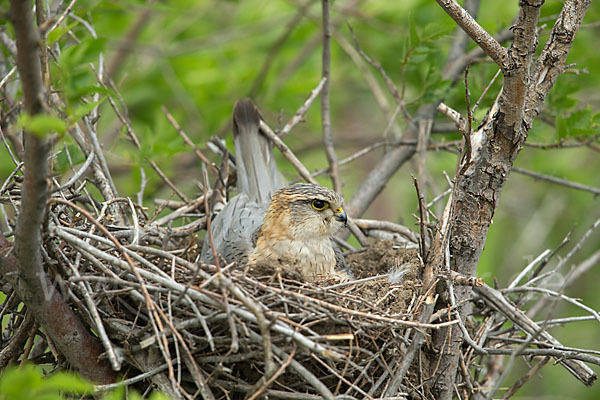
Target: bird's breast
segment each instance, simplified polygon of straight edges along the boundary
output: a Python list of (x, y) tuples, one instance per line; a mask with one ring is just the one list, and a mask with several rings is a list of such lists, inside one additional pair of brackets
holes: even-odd
[(302, 241), (286, 239), (269, 240), (269, 238), (264, 237), (260, 237), (257, 242), (256, 247), (251, 253), (249, 257), (249, 264), (271, 263), (280, 265), (284, 268), (288, 268), (300, 272), (306, 279), (313, 280), (327, 278), (335, 273), (334, 268), (336, 264), (335, 254), (330, 240), (309, 240)]

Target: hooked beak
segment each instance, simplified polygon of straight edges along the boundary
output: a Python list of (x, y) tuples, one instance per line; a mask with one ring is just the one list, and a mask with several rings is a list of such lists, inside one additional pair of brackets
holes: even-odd
[(347, 215), (343, 208), (341, 206), (334, 211), (334, 218), (339, 221), (344, 223), (345, 226), (347, 223)]

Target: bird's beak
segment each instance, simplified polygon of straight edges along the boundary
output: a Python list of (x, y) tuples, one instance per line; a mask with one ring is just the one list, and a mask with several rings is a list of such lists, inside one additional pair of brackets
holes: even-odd
[(344, 223), (345, 226), (347, 223), (347, 215), (345, 211), (341, 206), (334, 211), (334, 218), (339, 221)]

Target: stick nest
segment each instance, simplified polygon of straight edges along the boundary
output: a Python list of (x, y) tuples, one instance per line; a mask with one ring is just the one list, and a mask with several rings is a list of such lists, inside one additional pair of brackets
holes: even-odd
[[(92, 331), (105, 336), (106, 356), (129, 378), (148, 372), (148, 378), (135, 383), (141, 391), (154, 384), (171, 395), (196, 396), (201, 390), (210, 390), (217, 399), (260, 392), (280, 397), (293, 392), (305, 399), (320, 395), (347, 393), (353, 396), (380, 395), (385, 388), (393, 365), (401, 354), (406, 326), (415, 326), (413, 315), (420, 305), (417, 253), (388, 241), (378, 242), (367, 250), (348, 255), (348, 262), (359, 280), (402, 266), (405, 270), (401, 284), (391, 284), (386, 276), (344, 286), (335, 281), (305, 282), (297, 274), (265, 266), (252, 269), (236, 265), (224, 266), (219, 273), (215, 266), (197, 262), (201, 245), (192, 231), (201, 227), (191, 221), (187, 235), (184, 228), (165, 229), (148, 220), (131, 202), (124, 200), (107, 205), (95, 215), (83, 213), (71, 203), (65, 201), (50, 205), (48, 233), (45, 237), (45, 246), (55, 278), (69, 301)], [(137, 218), (137, 224), (119, 223), (110, 214), (110, 207), (131, 207), (128, 219)]]

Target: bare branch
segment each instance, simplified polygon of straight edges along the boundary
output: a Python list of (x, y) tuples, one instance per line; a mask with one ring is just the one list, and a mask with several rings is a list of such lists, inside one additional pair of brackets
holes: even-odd
[(330, 80), (331, 58), (331, 43), (332, 29), (330, 17), (330, 4), (329, 0), (322, 0), (322, 14), (323, 36), (322, 65), (322, 77), (325, 81), (321, 95), (321, 111), (323, 135), (323, 140), (325, 151), (330, 167), (330, 175), (332, 180), (334, 192), (342, 194), (342, 185), (339, 174), (339, 166), (333, 143), (333, 138), (331, 130), (330, 99)]
[[(25, 174), (20, 212), (18, 220), (14, 246), (17, 259), (12, 259), (9, 253), (0, 259), (3, 274), (12, 284), (38, 321), (64, 356), (85, 376), (98, 382), (105, 383), (113, 381), (115, 377), (106, 362), (97, 360), (102, 350), (97, 340), (91, 336), (78, 318), (54, 289), (42, 266), (41, 248), (42, 244), (41, 229), (46, 209), (47, 189), (49, 142), (43, 138), (25, 132)], [(11, 17), (15, 32), (17, 51), (17, 65), (22, 84), (25, 107), (29, 115), (33, 116), (43, 112), (43, 89), (38, 45), (39, 35), (33, 23), (31, 3), (14, 0), (11, 3)], [(2, 247), (6, 249), (9, 245), (5, 238), (1, 235)]]
[(480, 26), (467, 11), (460, 6), (456, 0), (436, 0), (437, 2), (452, 19), (479, 45), (502, 69), (506, 69), (508, 57), (506, 49)]

